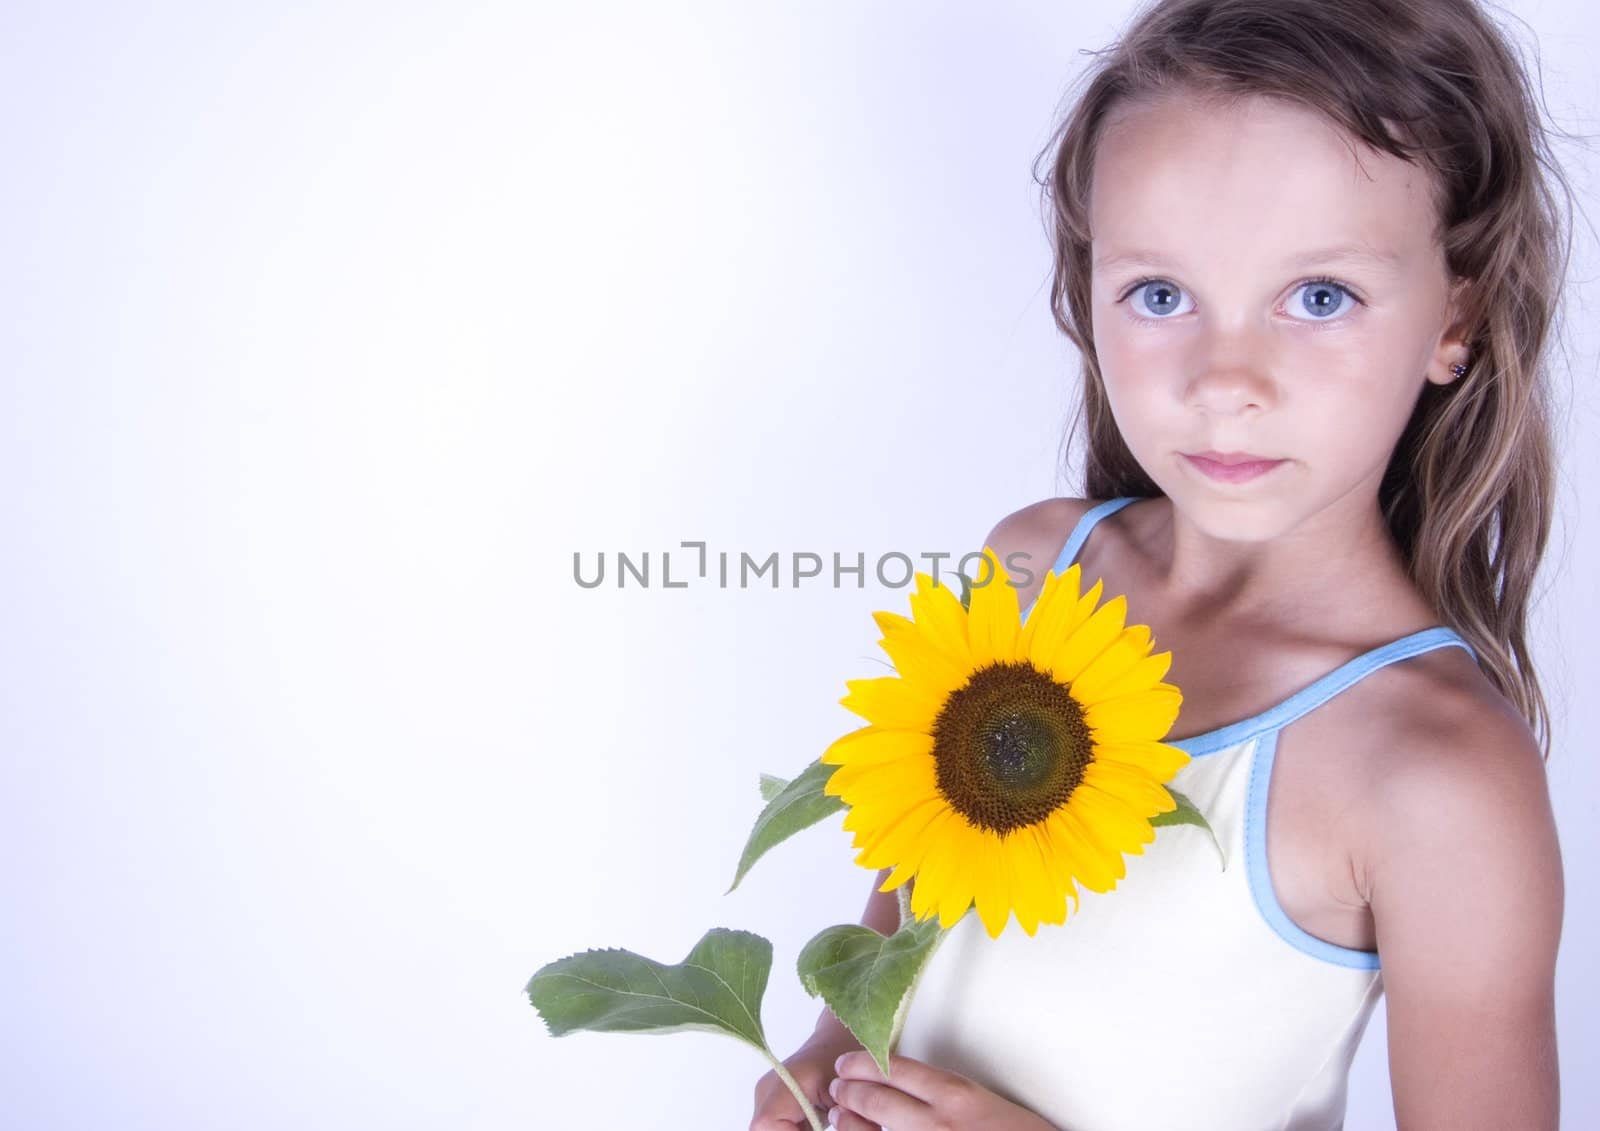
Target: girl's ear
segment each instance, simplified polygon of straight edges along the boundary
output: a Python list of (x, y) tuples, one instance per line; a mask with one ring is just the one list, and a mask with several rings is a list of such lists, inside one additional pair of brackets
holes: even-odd
[(1457, 374), (1456, 366), (1471, 367), (1470, 327), (1462, 321), (1465, 300), (1471, 280), (1461, 279), (1452, 284), (1447, 304), (1444, 330), (1434, 352), (1425, 375), (1429, 382), (1440, 385), (1448, 385), (1466, 374)]

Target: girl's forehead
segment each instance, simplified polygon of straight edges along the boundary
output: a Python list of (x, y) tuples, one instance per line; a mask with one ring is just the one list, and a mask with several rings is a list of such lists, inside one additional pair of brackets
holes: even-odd
[(1315, 247), (1357, 245), (1402, 258), (1428, 253), (1435, 220), (1427, 173), (1423, 168), (1366, 146), (1312, 109), (1266, 98), (1228, 104), (1169, 98), (1122, 108), (1107, 121), (1097, 144), (1088, 211), (1098, 254), (1106, 243), (1118, 249), (1169, 246), (1207, 255), (1240, 252), (1251, 246)]

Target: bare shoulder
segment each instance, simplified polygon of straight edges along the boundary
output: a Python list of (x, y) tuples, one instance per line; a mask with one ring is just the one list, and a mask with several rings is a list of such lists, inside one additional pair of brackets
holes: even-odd
[(1374, 848), (1372, 865), (1381, 868), (1386, 855), (1404, 851), (1410, 840), (1403, 831), (1407, 826), (1445, 836), (1449, 815), (1462, 816), (1472, 806), (1491, 806), (1501, 834), (1508, 820), (1517, 822), (1526, 833), (1552, 819), (1545, 766), (1536, 740), (1524, 719), (1462, 649), (1446, 647), (1391, 666), (1384, 681), (1371, 681), (1380, 698), (1371, 702), (1385, 740), (1378, 744), (1382, 763), (1369, 779), (1375, 828), (1386, 834)]
[(1460, 649), (1440, 649), (1456, 657), (1424, 655), (1432, 662), (1395, 664), (1385, 692), (1384, 748), (1367, 790), (1366, 884), (1388, 1000), (1391, 1075), (1399, 1126), (1555, 1126), (1554, 972), (1564, 905), (1563, 869), (1545, 769), (1537, 742), (1520, 715)]
[[(1366, 864), (1374, 887), (1386, 868), (1400, 867), (1423, 834), (1431, 841), (1509, 847), (1507, 838), (1518, 835), (1520, 849), (1546, 851), (1554, 849), (1554, 824), (1544, 763), (1536, 740), (1526, 722), (1462, 648), (1440, 648), (1388, 667), (1381, 679), (1370, 680), (1370, 697), (1351, 696), (1351, 705), (1366, 712), (1374, 727), (1363, 743), (1374, 755), (1362, 799), (1371, 817)], [(1467, 818), (1489, 818), (1482, 826)]]
[(1019, 583), (1017, 587), (1019, 600), (1025, 608), (1041, 586), (1046, 572), (1054, 565), (1072, 530), (1085, 513), (1095, 505), (1092, 500), (1057, 497), (1034, 502), (1007, 515), (994, 525), (985, 541)]

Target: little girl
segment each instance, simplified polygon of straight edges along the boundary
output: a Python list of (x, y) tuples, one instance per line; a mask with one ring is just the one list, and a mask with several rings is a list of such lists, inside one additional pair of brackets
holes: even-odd
[[(1086, 499), (1048, 499), (1003, 518), (986, 540), (1005, 563), (1028, 562), (1017, 582), (1025, 611), (1052, 567), (1127, 596), (1127, 623), (1149, 625), (1184, 701), (1169, 741), (1192, 756), (1171, 782), (1206, 814), (1228, 858), (1224, 870), (1204, 829), (1166, 826), (1106, 892), (1086, 891), (1064, 924), (990, 938), (970, 913), (936, 952), (917, 990), (889, 1081), (829, 1013), (786, 1065), (840, 1131), (1285, 1131), (1332, 1131), (1343, 1126), (1347, 1070), (1377, 998), (1386, 994), (1392, 1089), (1400, 1129), (1556, 1129), (1559, 1112), (1553, 986), (1563, 904), (1562, 867), (1544, 775), (1550, 723), (1525, 642), (1528, 595), (1549, 531), (1553, 470), (1541, 361), (1564, 264), (1547, 147), (1523, 68), (1474, 0), (1165, 0), (1144, 11), (1098, 63), (1053, 143), (1054, 317), (1081, 353), (1087, 445)], [(752, 1131), (791, 1131), (806, 1124), (791, 1095), (770, 1072), (758, 1085)], [(887, 934), (898, 925), (896, 896), (874, 889), (863, 922)]]

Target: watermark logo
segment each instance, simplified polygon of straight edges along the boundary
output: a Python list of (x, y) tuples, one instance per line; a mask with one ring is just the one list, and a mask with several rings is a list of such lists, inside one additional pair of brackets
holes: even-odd
[[(761, 557), (748, 552), (710, 551), (704, 541), (683, 541), (676, 550), (629, 552), (572, 552), (573, 579), (580, 588), (652, 588), (681, 589), (697, 586), (729, 589), (825, 587), (850, 588), (845, 579), (854, 578), (854, 589), (865, 589), (869, 575), (882, 588), (899, 589), (913, 585), (917, 572), (929, 573), (936, 585), (958, 585), (957, 576), (965, 577), (970, 588), (982, 588), (992, 581), (995, 572), (980, 550), (958, 555), (948, 552), (883, 552), (869, 563), (867, 552), (857, 552), (853, 558), (835, 551), (828, 555), (807, 551), (771, 552)], [(1002, 560), (1012, 588), (1030, 586), (1036, 575), (1027, 565), (1033, 555), (1015, 550)], [(954, 559), (954, 568), (941, 575), (941, 564)]]

